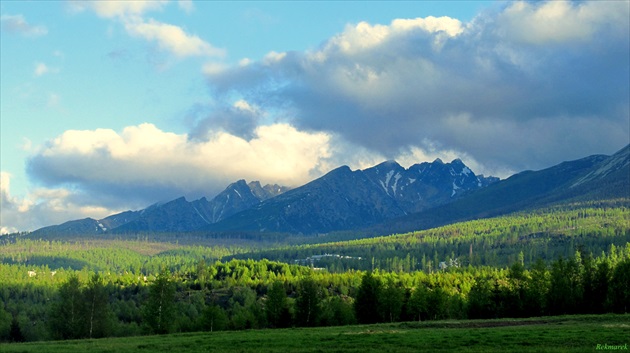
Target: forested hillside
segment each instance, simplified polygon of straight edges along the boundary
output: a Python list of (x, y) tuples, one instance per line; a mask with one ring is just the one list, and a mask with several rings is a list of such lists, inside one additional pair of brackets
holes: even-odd
[[(48, 267), (0, 264), (1, 281), (0, 336), (2, 340), (14, 341), (116, 336), (214, 330), (332, 325), (420, 320), (510, 317), (584, 313), (627, 312), (629, 303), (630, 245), (596, 258), (579, 252), (567, 259), (560, 258), (549, 265), (540, 260), (527, 271), (519, 261), (504, 270), (485, 267), (453, 268), (429, 274), (421, 271), (409, 272), (361, 272), (351, 271), (335, 274), (302, 266), (267, 261), (239, 260), (209, 263), (201, 260), (193, 267), (182, 267), (178, 270), (168, 270), (168, 257), (161, 257), (164, 261), (161, 272), (147, 274), (130, 271), (114, 272), (112, 268), (97, 272), (86, 269), (79, 271), (57, 269), (49, 272)], [(38, 244), (15, 244), (21, 246), (48, 247), (52, 245), (43, 242)]]
[[(499, 217), (459, 223), (422, 231), (366, 239), (299, 246), (234, 255), (235, 258), (271, 259), (276, 261), (311, 263), (316, 267), (322, 267), (334, 272), (348, 269), (400, 271), (423, 270), (427, 272), (435, 271), (441, 264), (448, 266), (482, 266), (505, 267), (522, 257), (525, 264), (530, 267), (538, 258), (548, 261), (561, 256), (570, 256), (580, 249), (598, 255), (612, 247), (624, 247), (630, 240), (630, 210), (627, 199), (609, 201), (577, 203)], [(320, 256), (326, 254), (334, 256)]]
[(368, 239), (293, 247), (257, 252), (241, 248), (193, 246), (146, 241), (100, 240), (69, 242), (25, 239), (19, 236), (4, 239), (0, 251), (0, 340), (11, 341), (135, 335), (191, 331), (331, 325), (418, 320), (513, 317), (584, 313), (628, 312), (630, 273), (630, 212), (625, 199), (593, 203), (580, 203), (490, 219), (471, 221), (419, 232)]

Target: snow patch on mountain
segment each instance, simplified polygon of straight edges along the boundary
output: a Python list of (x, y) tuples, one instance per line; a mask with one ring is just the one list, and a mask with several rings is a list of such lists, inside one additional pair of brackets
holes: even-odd
[(208, 224), (210, 224), (212, 223), (208, 221), (194, 205), (193, 208), (202, 220)]
[(403, 176), (399, 173), (397, 173), (394, 177), (394, 183), (392, 187), (395, 196), (397, 189), (398, 182), (402, 177)]
[(456, 196), (454, 195), (458, 192), (456, 191), (462, 189), (456, 185), (455, 181), (453, 181), (452, 186), (452, 192), (451, 197)]

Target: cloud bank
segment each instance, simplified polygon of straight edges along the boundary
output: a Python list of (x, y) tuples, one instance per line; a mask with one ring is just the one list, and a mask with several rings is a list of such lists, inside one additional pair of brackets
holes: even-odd
[(202, 139), (190, 139), (187, 134), (177, 134), (163, 131), (150, 123), (127, 127), (121, 133), (108, 129), (79, 131), (73, 130), (67, 131), (41, 148), (28, 162), (28, 173), (47, 187), (73, 186), (88, 199), (100, 198), (106, 207), (115, 207), (122, 202), (142, 207), (154, 202), (184, 195), (190, 197), (213, 196), (230, 183), (242, 178), (291, 185), (296, 185), (309, 181), (315, 175), (321, 174), (320, 163), (330, 156), (330, 138), (327, 134), (301, 132), (286, 124), (278, 124), (257, 127), (249, 140), (221, 131), (210, 133)]
[(500, 167), (515, 170), (543, 168), (567, 159), (576, 158), (596, 152), (612, 152), (628, 143), (629, 127), (629, 4), (625, 2), (578, 2), (551, 1), (538, 3), (512, 2), (500, 11), (481, 14), (468, 24), (446, 17), (437, 18), (397, 19), (386, 25), (362, 23), (351, 25), (313, 51), (303, 52), (271, 53), (265, 60), (207, 73), (207, 81), (214, 94), (220, 97), (241, 97), (264, 109), (284, 112), (291, 124), (301, 130), (325, 131), (339, 135), (351, 142), (389, 157), (397, 156), (402, 149), (430, 147), (465, 152), (490, 169)]
[(58, 224), (71, 220), (89, 217), (101, 218), (124, 210), (115, 208), (107, 208), (99, 204), (97, 199), (89, 200), (76, 194), (74, 190), (62, 187), (56, 188), (37, 188), (25, 196), (21, 197), (12, 195), (10, 187), (11, 174), (4, 172), (0, 172), (0, 234), (12, 233), (19, 231), (33, 230), (47, 225)]

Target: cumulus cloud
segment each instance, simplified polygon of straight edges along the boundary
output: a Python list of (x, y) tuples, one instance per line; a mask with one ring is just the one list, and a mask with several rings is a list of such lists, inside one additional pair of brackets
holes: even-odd
[(42, 25), (32, 25), (28, 23), (22, 15), (0, 15), (0, 21), (2, 30), (8, 33), (19, 34), (28, 37), (37, 37), (45, 35), (49, 32), (46, 27)]
[(125, 28), (130, 35), (142, 38), (152, 42), (156, 42), (161, 49), (168, 51), (180, 57), (195, 56), (225, 56), (225, 50), (214, 47), (197, 36), (188, 34), (181, 28), (177, 26), (156, 21), (152, 19), (145, 21), (136, 19), (131, 21), (126, 21)]
[(166, 200), (184, 195), (195, 198), (203, 196), (212, 197), (230, 183), (242, 178), (250, 180), (294, 186), (311, 180), (314, 175), (321, 175), (320, 162), (330, 156), (330, 136), (324, 133), (311, 133), (299, 131), (287, 124), (276, 124), (256, 127), (252, 139), (245, 139), (221, 130), (209, 131), (204, 138), (192, 139), (186, 134), (177, 134), (163, 131), (151, 124), (143, 124), (136, 126), (130, 126), (119, 132), (108, 129), (84, 130), (70, 130), (50, 141), (32, 156), (28, 163), (28, 171), (31, 177), (47, 187), (66, 187), (70, 185), (84, 195), (93, 199), (100, 198), (105, 207), (126, 206), (144, 207), (160, 198)]
[(179, 8), (183, 10), (185, 13), (189, 14), (193, 12), (195, 7), (192, 0), (179, 0), (178, 3)]
[[(101, 17), (120, 21), (129, 35), (153, 42), (161, 49), (182, 58), (192, 56), (221, 57), (225, 55), (225, 50), (214, 46), (195, 35), (190, 34), (180, 27), (176, 25), (161, 22), (154, 19), (144, 17), (146, 13), (161, 10), (167, 5), (169, 1), (158, 1), (154, 0), (142, 1), (75, 1), (70, 3), (72, 12), (92, 11)], [(180, 1), (178, 6), (187, 12), (191, 12), (194, 7), (191, 1)]]
[[(342, 137), (326, 133), (301, 131), (288, 124), (281, 123), (257, 126), (253, 131), (251, 138), (243, 138), (219, 128), (208, 128), (196, 137), (164, 131), (152, 124), (145, 123), (137, 126), (129, 126), (119, 132), (109, 129), (81, 130), (68, 130), (39, 148), (29, 146), (34, 153), (28, 161), (28, 171), (30, 178), (41, 186), (23, 198), (12, 197), (10, 193), (8, 173), (2, 173), (2, 231), (31, 230), (47, 225), (88, 217), (97, 219), (128, 209), (140, 209), (158, 201), (167, 201), (182, 196), (194, 199), (204, 196), (210, 198), (238, 179), (255, 180), (289, 186), (300, 186), (342, 165), (347, 165), (354, 169), (365, 169), (383, 161), (386, 157), (369, 149), (349, 143)], [(439, 151), (435, 149), (412, 148), (401, 152), (396, 158), (406, 167), (424, 160), (461, 158), (473, 168), (477, 166), (472, 158), (456, 151)], [(234, 110), (259, 115), (264, 113), (243, 99), (233, 103)]]
[(246, 101), (241, 99), (235, 102), (233, 105), (211, 109), (202, 105), (198, 105), (193, 108), (189, 114), (191, 122), (193, 126), (189, 134), (190, 139), (204, 140), (213, 131), (220, 130), (245, 139), (249, 140), (255, 137), (255, 130), (265, 118), (266, 114), (256, 107), (251, 105)]
[(101, 1), (80, 0), (68, 1), (68, 3), (72, 12), (81, 12), (87, 10), (95, 12), (99, 17), (108, 18), (124, 18), (141, 16), (147, 12), (159, 10), (162, 10), (168, 2), (167, 0), (139, 0), (117, 1)]
[(465, 153), (485, 170), (507, 170), (540, 169), (562, 161), (595, 153), (611, 153), (628, 143), (630, 133), (628, 124), (630, 87), (629, 82), (629, 11), (627, 2), (552, 2), (509, 3), (501, 11), (483, 13), (467, 24), (447, 17), (393, 20), (388, 26), (362, 22), (348, 27), (315, 50), (304, 52), (271, 53), (261, 60), (205, 73), (209, 84), (216, 97), (240, 97), (267, 111), (275, 111), (299, 130), (325, 131), (388, 158), (393, 158), (413, 148), (447, 154), (449, 150)]
[[(627, 22), (628, 8), (628, 3), (605, 1), (586, 2), (580, 5), (575, 4), (568, 1), (552, 1), (536, 4), (520, 1), (509, 5), (497, 19), (499, 33), (511, 39), (538, 45), (555, 43), (578, 42), (586, 42), (592, 40), (599, 34), (607, 34), (600, 31), (609, 24), (616, 24)], [(624, 27), (614, 27), (618, 30), (623, 31)]]
[(109, 209), (96, 204), (96, 200), (81, 199), (71, 190), (64, 188), (38, 188), (30, 192), (26, 196), (20, 197), (11, 195), (10, 182), (12, 176), (6, 172), (0, 172), (0, 234), (13, 233), (11, 232), (34, 230), (47, 225), (62, 223), (69, 220), (90, 217), (98, 219), (119, 211), (118, 209)]

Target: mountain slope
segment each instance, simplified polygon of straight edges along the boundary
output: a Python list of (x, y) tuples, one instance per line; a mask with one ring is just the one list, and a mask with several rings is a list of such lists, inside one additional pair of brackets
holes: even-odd
[(47, 226), (31, 233), (31, 236), (35, 235), (38, 236), (60, 236), (58, 235), (66, 236), (89, 235), (98, 235), (104, 233), (104, 225), (97, 220), (90, 218), (84, 218), (86, 219), (68, 221), (59, 225)]
[(277, 185), (262, 185), (257, 181), (247, 183), (242, 179), (228, 186), (225, 190), (209, 201), (205, 197), (189, 202), (183, 197), (167, 202), (157, 203), (138, 211), (127, 211), (109, 216), (100, 220), (95, 220), (90, 218), (72, 221), (59, 225), (45, 227), (32, 232), (30, 236), (101, 234), (106, 232), (111, 233), (166, 232), (183, 232), (192, 231), (216, 222), (244, 210), (252, 207), (263, 201), (283, 193), (289, 188)]
[(562, 202), (591, 201), (614, 198), (630, 198), (630, 144), (612, 156), (595, 155), (573, 161), (569, 161), (540, 171), (525, 171), (482, 189), (470, 193), (464, 197), (451, 203), (389, 221), (372, 228), (370, 232), (375, 234), (404, 232), (435, 227), (459, 221), (491, 217), (505, 214), (515, 211), (535, 208)]
[(391, 160), (365, 170), (352, 171), (346, 166), (340, 167), (305, 185), (268, 200), (253, 208), (236, 214), (222, 221), (203, 228), (209, 231), (243, 231), (300, 233), (304, 234), (325, 233), (337, 230), (356, 229), (453, 201), (471, 190), (476, 190), (499, 179), (478, 177), (458, 159), (446, 164), (439, 159), (431, 163), (418, 164), (406, 169)]
[(258, 182), (246, 183), (243, 179), (232, 184), (210, 201), (205, 198), (189, 202), (183, 197), (169, 202), (155, 204), (141, 211), (128, 211), (99, 220), (87, 219), (72, 221), (56, 226), (46, 227), (31, 233), (35, 236), (50, 234), (73, 235), (85, 234), (155, 232), (278, 232), (300, 234), (314, 234), (345, 230), (359, 230), (367, 235), (387, 234), (425, 229), (459, 221), (490, 217), (559, 203), (576, 202), (621, 198), (630, 199), (630, 144), (611, 156), (597, 155), (562, 163), (540, 171), (524, 171), (501, 181), (476, 175), (458, 159), (446, 164), (438, 159), (433, 162), (417, 164), (406, 169), (391, 160), (367, 169), (353, 171), (344, 165), (307, 184), (292, 190), (276, 185), (261, 186)]
[(258, 181), (247, 184), (244, 179), (231, 184), (223, 191), (209, 201), (205, 197), (189, 202), (184, 197), (162, 204), (157, 204), (139, 212), (136, 218), (113, 229), (114, 233), (133, 233), (142, 231), (155, 232), (183, 232), (196, 230), (224, 219), (234, 214), (252, 207), (265, 200), (285, 192), (288, 188), (275, 185), (267, 185), (263, 188)]

